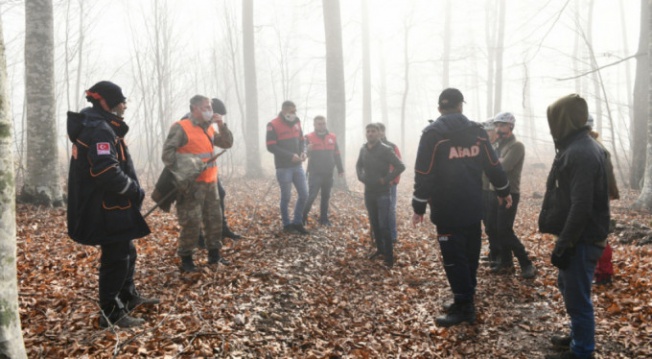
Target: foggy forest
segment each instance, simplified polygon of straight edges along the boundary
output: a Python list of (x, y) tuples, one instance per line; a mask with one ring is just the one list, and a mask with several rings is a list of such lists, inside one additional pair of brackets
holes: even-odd
[[(595, 358), (640, 358), (652, 356), (652, 286), (649, 273), (652, 268), (652, 75), (649, 65), (652, 1), (638, 0), (346, 0), (0, 0), (0, 357), (21, 358), (235, 357), (239, 358), (540, 358), (552, 351), (549, 336), (568, 331), (569, 319), (550, 258), (556, 238), (540, 232), (537, 223), (556, 149), (547, 120), (547, 108), (559, 98), (574, 93), (586, 99), (601, 145), (609, 152), (620, 198), (609, 202), (611, 221), (608, 241), (613, 249), (613, 280), (593, 285), (591, 295), (595, 313)], [(489, 266), (489, 242), (484, 232), (477, 278), (475, 323), (445, 327), (435, 325), (443, 304), (453, 298), (442, 260), (435, 227), (427, 218), (418, 226), (412, 226), (416, 158), (423, 129), (440, 116), (438, 98), (445, 88), (458, 88), (464, 96), (463, 115), (482, 124), (507, 111), (515, 116), (513, 134), (525, 147), (518, 212), (513, 226), (536, 268), (535, 278), (522, 278), (518, 272), (496, 275)], [(145, 196), (141, 211), (152, 233), (134, 241), (139, 253), (134, 276), (139, 292), (161, 299), (159, 305), (136, 308), (132, 314), (146, 322), (137, 328), (101, 327), (97, 295), (101, 248), (79, 244), (69, 237), (66, 223), (70, 162), (77, 152), (67, 134), (67, 114), (91, 106), (85, 91), (101, 80), (117, 83), (126, 97), (124, 119), (130, 130), (124, 138)], [(164, 169), (163, 150), (169, 131), (187, 114), (194, 95), (220, 99), (227, 109), (223, 119), (233, 134), (233, 145), (216, 159), (219, 181), (226, 191), (223, 214), (238, 238), (222, 238), (221, 252), (230, 265), (211, 265), (206, 249), (195, 250), (196, 273), (181, 272), (177, 246), (181, 230), (175, 209), (159, 208), (151, 196)], [(283, 101), (293, 101), (304, 135), (316, 131), (313, 118), (325, 116), (329, 132), (337, 137), (344, 175), (334, 177), (328, 226), (321, 225), (319, 196), (304, 223), (307, 235), (286, 232), (279, 211), (280, 192), (273, 154), (268, 149), (269, 123), (282, 113)], [(395, 262), (390, 268), (368, 258), (376, 246), (365, 203), (365, 186), (356, 175), (357, 154), (367, 145), (366, 125), (381, 122), (406, 167), (397, 186)], [(298, 192), (293, 187), (289, 211), (294, 210)]]

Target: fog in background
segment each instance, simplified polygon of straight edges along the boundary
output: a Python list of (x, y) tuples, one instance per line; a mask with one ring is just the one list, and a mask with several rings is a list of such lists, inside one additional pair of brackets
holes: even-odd
[[(446, 86), (459, 88), (465, 97), (464, 113), (472, 120), (483, 121), (504, 110), (516, 115), (515, 136), (526, 144), (527, 164), (548, 163), (555, 153), (545, 116), (547, 106), (560, 97), (576, 91), (587, 99), (606, 147), (621, 159), (620, 170), (628, 171), (629, 130), (636, 59), (624, 60), (637, 52), (641, 4), (639, 0), (521, 0), (517, 1), (481, 0), (434, 1), (430, 0), (366, 0), (369, 25), (372, 120), (386, 122), (388, 138), (401, 148), (407, 168), (412, 167), (421, 130), (427, 125), (427, 120), (438, 118), (437, 97)], [(244, 96), (241, 0), (205, 1), (122, 0), (54, 1), (57, 114), (62, 174), (67, 173), (68, 143), (65, 130), (66, 110), (76, 111), (88, 105), (83, 91), (102, 79), (120, 84), (129, 101), (125, 119), (132, 129), (127, 138), (138, 171), (151, 186), (161, 168), (160, 151), (169, 126), (188, 111), (188, 101), (195, 93), (223, 99), (229, 111), (226, 119), (236, 138), (235, 146), (220, 159), (221, 176), (244, 175)], [(326, 114), (326, 83), (324, 23), (321, 0), (254, 0), (254, 14), (260, 153), (266, 173), (272, 173), (273, 161), (264, 144), (265, 124), (276, 116), (284, 99), (295, 101), (306, 134), (312, 130), (312, 117)], [(362, 37), (363, 0), (340, 0), (346, 90), (347, 172), (352, 175), (358, 147), (364, 142)], [(1, 1), (0, 6), (3, 21), (17, 158), (24, 152), (24, 100), (24, 1)], [(496, 106), (496, 82), (502, 81), (500, 105)], [(445, 58), (450, 58), (447, 84), (444, 75)], [(496, 71), (500, 66), (496, 51), (502, 53), (502, 75)], [(499, 39), (501, 23), (505, 28), (502, 48)], [(401, 134), (401, 118), (405, 118), (405, 134)], [(504, 23), (500, 16), (500, 6), (505, 6)], [(599, 72), (577, 77), (605, 65)], [(450, 18), (450, 33), (446, 32), (446, 18)], [(451, 40), (447, 56), (445, 39)]]

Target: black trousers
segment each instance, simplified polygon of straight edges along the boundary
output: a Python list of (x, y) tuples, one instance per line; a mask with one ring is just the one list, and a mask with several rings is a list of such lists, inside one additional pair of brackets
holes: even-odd
[(226, 218), (225, 213), (225, 208), (224, 199), (226, 195), (226, 193), (222, 185), (221, 186), (221, 182), (218, 178), (217, 184), (218, 188), (218, 193), (220, 201), (220, 205), (222, 213), (222, 228), (223, 232), (227, 230), (228, 227)]
[(500, 243), (498, 242), (497, 231), (497, 224), (498, 206), (497, 197), (494, 191), (490, 190), (483, 190), (483, 202), (484, 208), (483, 217), (483, 221), (485, 228), (485, 232), (488, 238), (490, 252), (489, 256), (490, 262), (499, 261)]
[(513, 227), (520, 199), (520, 194), (512, 193), (512, 206), (509, 208), (505, 208), (504, 204), (501, 206), (497, 206), (497, 213), (496, 226), (498, 242), (500, 247), (500, 259), (501, 263), (511, 265), (512, 263), (512, 253), (518, 260), (521, 267), (531, 264), (524, 246), (514, 232)]
[(320, 174), (309, 172), (308, 177), (309, 195), (304, 209), (303, 216), (304, 223), (305, 222), (313, 204), (321, 190), (320, 211), (320, 223), (324, 224), (324, 223), (328, 222), (328, 215), (330, 195), (333, 184), (333, 174)]
[(460, 304), (469, 303), (473, 303), (474, 299), (475, 289), (477, 285), (477, 271), (481, 247), (481, 225), (479, 221), (476, 225), (461, 227), (448, 227), (437, 225), (438, 239), (444, 264), (445, 272), (453, 293), (455, 302)]
[(100, 305), (102, 309), (109, 312), (119, 305), (117, 299), (123, 302), (129, 300), (137, 294), (133, 279), (137, 257), (137, 252), (132, 240), (120, 241), (101, 245), (101, 253), (99, 275), (99, 295)]
[(393, 242), (391, 238), (391, 234), (389, 225), (390, 211), (390, 197), (389, 192), (383, 193), (373, 193), (365, 192), (364, 197), (369, 219), (374, 237), (377, 250), (383, 254), (386, 262), (393, 263)]

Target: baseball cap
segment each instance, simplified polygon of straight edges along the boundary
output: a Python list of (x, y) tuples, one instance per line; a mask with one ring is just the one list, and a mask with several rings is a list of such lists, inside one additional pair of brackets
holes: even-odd
[(515, 125), (515, 118), (513, 114), (509, 112), (501, 112), (503, 113), (499, 113), (494, 117), (493, 122), (496, 123), (500, 122), (501, 123), (507, 123), (513, 125), (511, 126)]
[(458, 89), (454, 88), (448, 88), (443, 90), (439, 97), (438, 104), (440, 108), (445, 109), (449, 109), (457, 107), (460, 103), (464, 102), (464, 98), (462, 93)]
[(492, 119), (490, 119), (482, 123), (482, 127), (487, 131), (490, 131), (495, 130), (494, 120)]

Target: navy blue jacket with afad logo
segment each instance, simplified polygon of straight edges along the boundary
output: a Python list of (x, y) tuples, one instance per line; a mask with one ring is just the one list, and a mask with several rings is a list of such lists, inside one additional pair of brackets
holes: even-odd
[(304, 150), (304, 139), (300, 121), (298, 117), (293, 121), (288, 121), (284, 119), (281, 112), (278, 116), (267, 124), (266, 141), (267, 150), (274, 154), (275, 168), (290, 168), (301, 164), (301, 162), (292, 162), (293, 155), (301, 156)]
[(476, 224), (481, 221), (483, 212), (482, 189), (482, 173), (485, 173), (495, 188), (499, 197), (509, 196), (509, 183), (495, 152), (491, 145), (486, 132), (479, 124), (471, 121), (459, 112), (442, 116), (423, 130), (419, 145), (415, 168), (415, 184), (412, 204), (415, 213), (424, 214), (428, 203), (431, 208), (431, 220), (436, 226), (453, 227), (463, 227)]
[(89, 245), (107, 244), (112, 242), (130, 240), (143, 237), (149, 234), (150, 230), (139, 210), (141, 203), (135, 203), (126, 194), (131, 189), (139, 187), (135, 170), (124, 138), (129, 128), (120, 118), (108, 112), (92, 108), (87, 108), (78, 113), (68, 112), (67, 129), (72, 148), (68, 181), (68, 203), (67, 214), (68, 234), (74, 241)]

